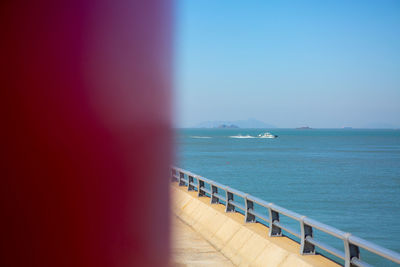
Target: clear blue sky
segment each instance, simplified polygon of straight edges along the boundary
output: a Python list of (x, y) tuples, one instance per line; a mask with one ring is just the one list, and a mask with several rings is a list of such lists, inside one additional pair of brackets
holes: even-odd
[(235, 120), (253, 118), (281, 127), (295, 127), (307, 125), (318, 128), (336, 128), (345, 126), (366, 127), (387, 125), (400, 128), (400, 1), (269, 1), (179, 0), (176, 7), (175, 86), (175, 124), (180, 127), (189, 127), (203, 121), (214, 120)]

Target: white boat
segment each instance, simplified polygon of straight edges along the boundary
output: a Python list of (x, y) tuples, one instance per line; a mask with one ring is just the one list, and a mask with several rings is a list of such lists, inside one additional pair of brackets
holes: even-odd
[(274, 135), (268, 132), (267, 132), (263, 134), (259, 134), (258, 137), (261, 138), (276, 138), (279, 136), (275, 135)]

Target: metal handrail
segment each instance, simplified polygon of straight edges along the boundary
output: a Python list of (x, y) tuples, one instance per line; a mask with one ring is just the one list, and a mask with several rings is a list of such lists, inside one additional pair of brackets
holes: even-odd
[[(344, 232), (340, 230), (274, 204), (263, 200), (227, 186), (185, 170), (173, 166), (171, 177), (173, 181), (178, 181), (180, 186), (187, 186), (189, 191), (197, 191), (199, 196), (206, 196), (211, 198), (211, 204), (219, 203), (221, 200), (225, 202), (226, 212), (236, 212), (236, 208), (242, 210), (245, 215), (245, 222), (250, 223), (257, 222), (257, 218), (269, 223), (269, 237), (275, 237), (282, 236), (282, 229), (300, 239), (300, 254), (305, 255), (314, 255), (316, 246), (345, 261), (345, 267), (356, 266), (364, 267), (370, 265), (360, 259), (360, 247), (372, 253), (387, 259), (395, 263), (400, 264), (400, 254), (365, 240)], [(344, 247), (344, 252), (320, 241), (314, 239), (313, 229), (319, 230), (329, 235), (342, 240)], [(280, 220), (280, 214), (297, 221), (300, 225), (301, 233), (283, 224)], [(254, 210), (254, 202), (268, 210), (269, 217), (259, 213)], [(235, 200), (235, 195), (244, 198), (245, 206)], [(225, 191), (225, 196), (221, 195), (219, 189)], [(207, 183), (211, 189), (204, 187)], [(197, 183), (194, 180), (196, 177)]]

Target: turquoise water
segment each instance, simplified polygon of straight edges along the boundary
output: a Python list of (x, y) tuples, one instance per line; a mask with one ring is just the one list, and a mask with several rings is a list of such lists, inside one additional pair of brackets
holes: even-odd
[[(313, 129), (309, 130), (283, 129), (274, 129), (268, 131), (280, 137), (274, 139), (254, 138), (232, 138), (232, 136), (256, 136), (267, 131), (263, 129), (184, 129), (177, 132), (177, 165), (182, 168), (289, 209), (390, 249), (400, 252), (400, 130)], [(378, 266), (390, 266), (390, 263), (362, 251), (363, 259)], [(315, 237), (343, 250), (342, 243), (316, 231)]]

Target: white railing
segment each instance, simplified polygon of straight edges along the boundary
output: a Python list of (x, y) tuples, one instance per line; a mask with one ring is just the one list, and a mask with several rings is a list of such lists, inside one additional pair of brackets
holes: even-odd
[[(326, 251), (335, 256), (344, 260), (345, 267), (358, 266), (372, 266), (360, 259), (360, 248), (387, 259), (395, 263), (400, 264), (400, 254), (394, 251), (387, 249), (365, 240), (344, 232), (328, 225), (319, 222), (274, 204), (265, 201), (227, 186), (176, 167), (172, 167), (172, 180), (178, 182), (180, 186), (187, 186), (189, 191), (197, 191), (199, 197), (204, 196), (210, 197), (211, 204), (215, 204), (225, 202), (226, 212), (234, 212), (238, 209), (243, 211), (246, 223), (254, 223), (259, 219), (269, 224), (269, 236), (274, 237), (282, 236), (282, 230), (287, 232), (300, 239), (300, 254), (305, 255), (314, 255), (316, 246)], [(329, 235), (342, 240), (344, 248), (342, 251), (315, 239), (313, 233), (313, 229), (317, 229)], [(299, 222), (301, 232), (283, 224), (280, 220), (280, 214)], [(254, 210), (255, 203), (260, 206), (267, 209), (268, 216)], [(244, 200), (244, 205), (235, 200), (236, 195)], [(224, 196), (220, 194), (221, 190), (225, 192)], [(204, 185), (208, 185), (209, 189)]]

